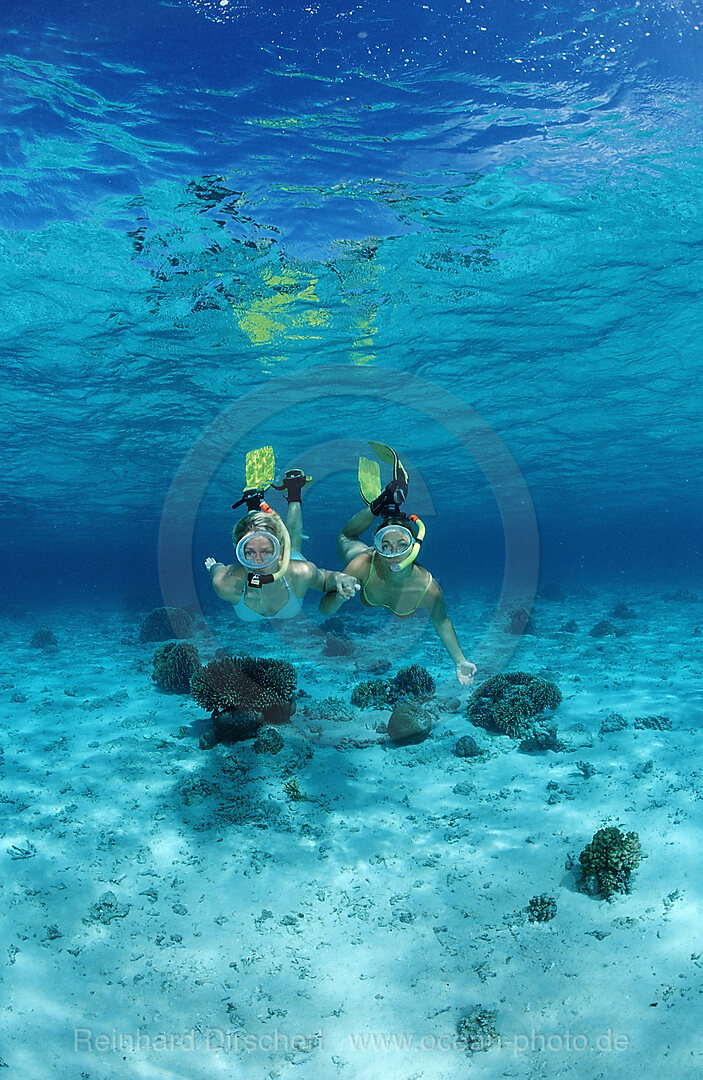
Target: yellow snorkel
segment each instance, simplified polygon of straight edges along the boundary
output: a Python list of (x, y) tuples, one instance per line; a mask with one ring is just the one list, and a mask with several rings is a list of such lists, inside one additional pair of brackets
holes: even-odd
[(422, 521), (416, 515), (410, 514), (407, 519), (414, 523), (416, 530), (416, 537), (410, 551), (403, 561), (397, 564), (397, 571), (400, 571), (413, 563), (419, 553), (425, 534), (425, 527)]

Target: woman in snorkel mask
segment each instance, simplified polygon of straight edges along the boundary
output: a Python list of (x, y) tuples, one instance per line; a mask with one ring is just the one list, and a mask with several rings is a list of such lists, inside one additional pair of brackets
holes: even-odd
[[(337, 550), (346, 574), (356, 579), (360, 586), (359, 597), (365, 606), (386, 608), (399, 618), (409, 617), (422, 607), (428, 611), (439, 637), (454, 663), (456, 676), (461, 685), (470, 687), (477, 669), (463, 654), (453, 626), (446, 613), (442, 589), (429, 572), (416, 561), (425, 533), (424, 524), (414, 515), (406, 515), (399, 509), (407, 491), (407, 474), (394, 451), (382, 444), (371, 443), (382, 460), (393, 464), (393, 480), (381, 492), (377, 464), (360, 459), (360, 491), (367, 505), (350, 519), (337, 537)], [(338, 610), (345, 598), (329, 592), (318, 605), (322, 614), (329, 616)], [(380, 515), (380, 520), (374, 531), (372, 547), (360, 538)], [(362, 461), (365, 467), (374, 464), (377, 478), (369, 480), (369, 470), (362, 469)]]
[(340, 603), (352, 596), (359, 587), (355, 580), (345, 573), (320, 569), (292, 548), (288, 529), (276, 511), (251, 510), (235, 526), (232, 536), (237, 562), (227, 566), (209, 557), (204, 563), (210, 573), (213, 587), (218, 596), (230, 602), (239, 618), (248, 623), (277, 618), (292, 618), (299, 614), (305, 594), (309, 588), (339, 596)]

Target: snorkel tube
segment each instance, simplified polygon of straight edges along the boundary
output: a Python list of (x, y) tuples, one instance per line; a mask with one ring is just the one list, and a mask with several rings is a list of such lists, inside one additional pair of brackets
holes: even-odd
[(418, 555), (425, 535), (425, 527), (422, 521), (416, 515), (412, 514), (407, 516), (407, 520), (412, 521), (415, 526), (416, 532), (415, 540), (408, 554), (395, 568), (396, 572), (403, 570), (414, 562)]

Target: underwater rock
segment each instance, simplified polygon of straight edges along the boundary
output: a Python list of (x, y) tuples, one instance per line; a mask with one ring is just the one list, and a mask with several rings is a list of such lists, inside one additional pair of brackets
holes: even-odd
[(544, 894), (533, 896), (528, 903), (526, 910), (529, 922), (545, 922), (550, 921), (557, 915), (557, 904), (555, 898)]
[(534, 724), (543, 712), (555, 710), (562, 700), (562, 694), (556, 685), (545, 679), (520, 671), (496, 675), (489, 678), (472, 694), (466, 706), (467, 715), (471, 722), (490, 731), (497, 731), (515, 738), (523, 738), (530, 735)]
[(151, 677), (159, 689), (175, 693), (189, 693), (191, 676), (200, 666), (200, 659), (197, 647), (189, 643), (179, 642), (169, 642), (158, 648), (154, 654), (153, 661), (154, 669)]
[(328, 634), (325, 639), (324, 654), (330, 656), (350, 656), (354, 654), (355, 650), (354, 644), (346, 637), (333, 634)]
[(633, 726), (637, 729), (660, 730), (672, 730), (672, 721), (666, 716), (662, 715), (658, 716), (636, 717), (633, 722)]
[(563, 623), (560, 628), (561, 631), (572, 634), (578, 632), (578, 625), (575, 620), (571, 619)]
[(535, 626), (530, 614), (526, 608), (519, 607), (512, 610), (509, 615), (509, 621), (506, 627), (506, 631), (511, 634), (517, 635), (526, 634), (536, 634)]
[(641, 860), (641, 847), (638, 834), (632, 831), (624, 834), (616, 827), (609, 827), (598, 830), (579, 856), (582, 882), (590, 893), (610, 900), (615, 892), (630, 893), (632, 872), (638, 867)]
[(209, 798), (217, 793), (217, 788), (202, 776), (190, 774), (176, 786), (185, 806), (199, 805)]
[(699, 599), (698, 595), (690, 590), (683, 588), (678, 588), (675, 592), (666, 594), (662, 597), (666, 601), (671, 601), (679, 603), (697, 603)]
[(124, 918), (129, 912), (131, 905), (118, 903), (117, 899), (113, 892), (107, 891), (99, 898), (98, 902), (90, 907), (89, 917), (83, 919), (84, 923), (96, 922), (107, 924), (117, 918)]
[(237, 742), (255, 737), (261, 725), (257, 719), (246, 713), (234, 710), (230, 712), (213, 715), (214, 725), (213, 731), (215, 743), (232, 743)]
[(560, 739), (563, 751), (572, 752), (578, 749), (587, 748), (591, 748), (594, 744), (594, 735), (583, 725), (578, 723), (568, 727), (560, 732)]
[(33, 635), (29, 643), (30, 647), (44, 651), (56, 651), (58, 647), (58, 642), (53, 632), (48, 628), (43, 627), (37, 630)]
[(303, 712), (304, 717), (317, 721), (347, 722), (353, 719), (353, 711), (348, 703), (337, 697), (331, 696), (316, 701), (311, 705), (305, 705)]
[(557, 730), (555, 722), (548, 718), (542, 718), (533, 725), (531, 734), (522, 740), (519, 747), (521, 751), (526, 752), (557, 751), (563, 748), (557, 737)]
[(483, 752), (478, 744), (471, 735), (466, 735), (459, 738), (455, 745), (454, 752), (456, 756), (466, 758), (483, 757)]
[(595, 638), (602, 638), (606, 636), (615, 635), (617, 632), (616, 628), (613, 623), (606, 619), (603, 619), (590, 628), (589, 635)]
[(611, 618), (626, 619), (636, 618), (636, 613), (632, 607), (625, 601), (620, 601), (614, 605), (610, 613)]
[(614, 712), (610, 712), (606, 717), (601, 724), (599, 733), (602, 738), (605, 735), (621, 731), (625, 729), (629, 726), (628, 722), (621, 714)]
[(338, 616), (330, 616), (321, 623), (321, 630), (326, 635), (334, 635), (344, 637), (348, 635), (349, 627), (345, 620)]
[(268, 753), (274, 755), (281, 751), (284, 745), (284, 740), (276, 728), (272, 727), (259, 728), (259, 730), (253, 744), (254, 750), (258, 753)]
[(355, 671), (357, 674), (364, 673), (373, 676), (383, 675), (391, 669), (391, 660), (379, 658), (371, 661), (361, 660), (355, 662)]
[(199, 739), (199, 746), (201, 750), (208, 750), (213, 748), (218, 742), (217, 734), (214, 725), (202, 734)]
[(139, 642), (143, 644), (151, 642), (164, 641), (175, 638), (179, 639), (193, 637), (193, 621), (190, 614), (183, 609), (172, 607), (162, 607), (156, 609), (146, 616), (141, 625), (139, 635)]
[(469, 1052), (484, 1052), (488, 1050), (495, 1040), (500, 1038), (495, 1025), (497, 1012), (485, 1009), (480, 1003), (473, 1007), (467, 1015), (460, 1018), (457, 1024), (457, 1033), (460, 1044)]
[(409, 702), (403, 702), (395, 707), (388, 722), (388, 735), (396, 745), (416, 744), (425, 740), (430, 734), (432, 727), (432, 718), (430, 713), (417, 703)]

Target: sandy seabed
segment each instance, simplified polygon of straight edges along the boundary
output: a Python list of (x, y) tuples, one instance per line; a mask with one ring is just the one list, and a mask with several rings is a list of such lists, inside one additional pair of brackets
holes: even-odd
[[(514, 740), (473, 727), (464, 713), (467, 698), (430, 626), (354, 609), (351, 657), (329, 657), (311, 619), (299, 632), (294, 647), (273, 629), (244, 628), (224, 609), (208, 621), (219, 643), (237, 652), (293, 658), (302, 692), (279, 754), (257, 753), (251, 741), (204, 751), (198, 744), (208, 718), (190, 697), (161, 693), (151, 681), (153, 645), (137, 644), (140, 614), (75, 611), (26, 612), (0, 622), (2, 746), (2, 941), (0, 956), (5, 1007), (0, 1055), (8, 1080), (211, 1080), (258, 1076), (287, 1080), (448, 1080), (539, 1077), (602, 1080), (702, 1076), (703, 942), (701, 852), (701, 691), (703, 606), (687, 593), (628, 592), (633, 617), (612, 620), (619, 633), (595, 639), (588, 631), (624, 596), (595, 588), (535, 605), (535, 632), (510, 641), (510, 668), (555, 680), (565, 697), (554, 716), (566, 749), (525, 754)], [(390, 712), (348, 706), (350, 687), (381, 652), (396, 668), (423, 663), (437, 679), (436, 725), (421, 745), (394, 746), (383, 733)], [(606, 903), (579, 888), (578, 853), (605, 824), (638, 832), (644, 855), (630, 891)], [(478, 600), (454, 600), (450, 611), (465, 649), (483, 676), (491, 672), (491, 646), (480, 634), (491, 614)], [(457, 1038), (458, 1023), (477, 1006), (495, 1014), (496, 1037), (472, 1053)], [(529, 922), (524, 908), (536, 894), (554, 897), (558, 914), (549, 922)], [(469, 733), (485, 752), (475, 760), (455, 756), (455, 742)], [(41, 626), (52, 628), (59, 647), (44, 652), (29, 645)], [(214, 639), (201, 633), (194, 638), (207, 660)], [(293, 778), (304, 798), (291, 799), (284, 785)], [(613, 712), (627, 725), (608, 732)], [(670, 725), (641, 726), (654, 716)]]

